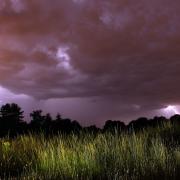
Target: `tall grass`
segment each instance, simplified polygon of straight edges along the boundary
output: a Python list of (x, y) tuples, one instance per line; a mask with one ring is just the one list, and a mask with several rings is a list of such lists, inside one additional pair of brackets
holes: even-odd
[[(39, 135), (32, 135), (20, 136), (15, 139), (5, 138), (0, 140), (0, 177), (3, 178), (11, 177), (15, 178), (38, 179), (159, 179), (177, 179), (180, 174), (180, 147), (177, 142), (173, 139), (174, 127), (167, 123), (165, 126), (156, 128), (150, 128), (145, 131), (137, 133), (130, 133), (114, 134), (108, 133), (102, 134), (100, 133), (95, 136), (91, 134), (82, 134), (79, 136), (73, 134), (68, 136), (60, 135), (46, 138), (43, 134)], [(166, 136), (170, 139), (167, 144)]]

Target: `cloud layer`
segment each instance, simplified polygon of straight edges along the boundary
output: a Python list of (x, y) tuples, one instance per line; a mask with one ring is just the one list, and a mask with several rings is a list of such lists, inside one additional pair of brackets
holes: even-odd
[[(178, 0), (153, 0), (149, 1), (141, 0), (137, 2), (129, 0), (111, 0), (113, 1), (105, 0), (53, 0), (53, 4), (50, 0), (0, 0), (0, 85), (10, 90), (16, 94), (24, 94), (42, 100), (64, 98), (74, 98), (87, 99), (91, 101), (95, 101), (96, 106), (100, 108), (101, 114), (96, 117), (100, 118), (109, 106), (109, 116), (113, 113), (115, 117), (128, 116), (128, 111), (138, 111), (140, 115), (145, 112), (162, 108), (169, 104), (178, 104), (180, 101), (180, 86), (178, 82), (180, 81), (180, 50), (180, 4)], [(120, 107), (114, 113), (113, 109), (116, 107)]]

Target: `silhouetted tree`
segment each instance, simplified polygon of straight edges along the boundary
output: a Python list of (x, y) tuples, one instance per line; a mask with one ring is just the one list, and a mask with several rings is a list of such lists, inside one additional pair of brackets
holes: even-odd
[(42, 110), (37, 110), (33, 111), (31, 114), (30, 112), (30, 116), (32, 119), (30, 123), (30, 126), (31, 130), (36, 131), (40, 129), (42, 129), (44, 122), (45, 118), (42, 114)]
[(32, 119), (30, 123), (30, 127), (31, 131), (37, 132), (41, 131), (40, 132), (46, 133), (44, 134), (49, 134), (51, 131), (52, 125), (52, 121), (53, 121), (51, 116), (48, 112), (46, 115), (42, 115), (42, 110), (35, 110), (37, 111), (33, 111), (30, 115), (30, 116)]
[(43, 122), (42, 127), (46, 134), (49, 134), (51, 132), (52, 128), (52, 118), (50, 114), (51, 113), (47, 113), (44, 117), (44, 118)]
[(167, 120), (165, 117), (161, 116), (159, 117), (155, 116), (154, 118), (149, 120), (148, 126), (155, 127), (164, 125), (162, 124), (168, 121)]
[(173, 116), (170, 118), (170, 120), (173, 124), (180, 125), (180, 115), (177, 114)]
[(82, 129), (81, 125), (76, 121), (72, 121), (71, 125), (73, 133), (74, 132), (75, 133), (79, 133)]
[(69, 119), (65, 119), (59, 118), (61, 119), (56, 119), (55, 122), (55, 128), (54, 128), (56, 132), (60, 132), (63, 133), (68, 134), (72, 131), (71, 120)]
[(61, 115), (58, 113), (56, 117), (56, 121), (61, 121), (62, 119)]
[(137, 120), (131, 121), (128, 125), (128, 129), (132, 131), (134, 131), (135, 129), (135, 131), (144, 129), (145, 128), (148, 126), (148, 119), (144, 117), (140, 117), (142, 118), (138, 118)]
[(118, 132), (118, 133), (122, 132), (125, 128), (125, 124), (124, 123), (120, 121), (115, 121), (110, 120), (106, 121), (106, 122), (103, 129), (104, 132), (112, 132), (113, 133)]
[(68, 134), (72, 133), (80, 134), (79, 132), (84, 131), (82, 132), (88, 133), (95, 134), (103, 132), (109, 132), (113, 133), (117, 132), (120, 133), (125, 130), (128, 130), (128, 132), (137, 132), (142, 130), (148, 127), (152, 127), (163, 126), (167, 124), (165, 123), (170, 123), (172, 125), (170, 133), (168, 127), (169, 126), (164, 126), (168, 128), (163, 128), (160, 133), (161, 137), (165, 140), (164, 143), (170, 141), (169, 137), (173, 137), (175, 141), (180, 143), (180, 115), (175, 115), (168, 119), (162, 116), (160, 117), (154, 117), (153, 119), (149, 119), (142, 117), (136, 120), (132, 121), (126, 126), (124, 123), (125, 122), (108, 120), (105, 124), (102, 130), (98, 128), (94, 125), (87, 127), (82, 128), (80, 124), (76, 121), (71, 121), (71, 119), (63, 119), (59, 113), (54, 120), (48, 112), (46, 115), (42, 115), (42, 110), (38, 110), (34, 111), (30, 114), (31, 121), (28, 125), (23, 119), (24, 118), (23, 113), (24, 113), (18, 105), (14, 103), (8, 104), (3, 105), (0, 109), (0, 136), (4, 136), (8, 134), (11, 136), (21, 133), (25, 133), (29, 131), (38, 132), (36, 133), (43, 132), (46, 134), (58, 134), (56, 133)]
[(21, 130), (21, 125), (25, 125), (25, 123), (23, 123), (23, 117), (24, 119), (23, 113), (24, 113), (18, 105), (14, 103), (10, 104), (6, 104), (1, 107), (0, 112), (0, 125), (1, 135), (9, 133), (9, 135), (14, 135)]
[(56, 118), (53, 122), (52, 120), (51, 128), (54, 134), (55, 132), (56, 134), (59, 133), (68, 134), (72, 132), (74, 133), (78, 133), (80, 132), (82, 128), (78, 122), (76, 121), (72, 121), (69, 119), (63, 119), (60, 114), (57, 114)]

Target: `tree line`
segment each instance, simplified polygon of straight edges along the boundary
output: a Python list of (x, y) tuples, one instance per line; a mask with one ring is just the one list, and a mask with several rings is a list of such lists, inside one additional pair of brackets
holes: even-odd
[(86, 132), (95, 134), (98, 133), (110, 132), (112, 133), (131, 132), (139, 131), (145, 129), (149, 127), (155, 127), (163, 125), (165, 123), (169, 122), (175, 126), (180, 127), (180, 115), (175, 115), (168, 119), (162, 116), (160, 117), (155, 117), (150, 119), (143, 117), (132, 121), (127, 125), (123, 122), (118, 120), (116, 121), (110, 120), (106, 121), (102, 129), (96, 127), (95, 125), (87, 127), (82, 127), (77, 121), (65, 118), (64, 118), (59, 114), (54, 118), (48, 113), (44, 115), (43, 114), (42, 110), (37, 110), (30, 113), (31, 120), (28, 124), (24, 119), (24, 112), (19, 105), (13, 103), (11, 104), (6, 104), (1, 106), (0, 111), (0, 137), (8, 136), (12, 137), (21, 134), (25, 134), (30, 132), (33, 133), (40, 133), (38, 132), (44, 133), (48, 135), (55, 134), (60, 134), (58, 133), (65, 134), (75, 133), (77, 134), (81, 132)]

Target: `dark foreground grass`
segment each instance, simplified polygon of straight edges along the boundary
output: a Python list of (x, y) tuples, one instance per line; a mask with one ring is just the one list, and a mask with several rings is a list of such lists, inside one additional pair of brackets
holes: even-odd
[(120, 135), (117, 134), (113, 135), (109, 133), (96, 135), (86, 134), (65, 136), (61, 135), (47, 138), (43, 135), (32, 135), (20, 136), (15, 139), (4, 138), (0, 140), (0, 175), (1, 179), (5, 178), (22, 179), (129, 179), (178, 179), (180, 176), (180, 147), (177, 141), (178, 141), (179, 129), (168, 123), (162, 127), (150, 128), (144, 132), (134, 133), (124, 133)]

